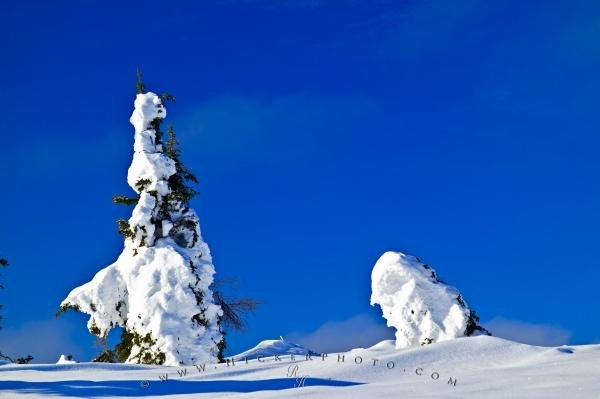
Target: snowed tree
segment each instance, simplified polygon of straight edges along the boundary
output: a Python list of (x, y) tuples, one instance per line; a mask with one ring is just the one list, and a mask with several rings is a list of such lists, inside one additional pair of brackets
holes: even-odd
[[(0, 267), (5, 267), (8, 265), (8, 261), (6, 259), (0, 258)], [(1, 322), (3, 318), (1, 314), (0, 315), (0, 322)], [(3, 287), (0, 283), (0, 289), (4, 288)], [(0, 311), (2, 308), (2, 304), (0, 304)], [(0, 330), (2, 327), (0, 323), (0, 325)]]
[[(22, 364), (26, 364), (32, 361), (33, 357), (30, 355), (26, 356), (28, 357), (12, 358), (0, 351), (0, 363), (4, 362), (2, 361), (7, 361), (13, 363)], [(0, 267), (4, 267), (8, 266), (8, 262), (5, 258), (0, 258)], [(0, 283), (0, 289), (4, 288)], [(0, 321), (2, 320), (2, 316), (0, 314)], [(2, 309), (2, 305), (0, 305), (0, 309)], [(1, 331), (2, 327), (0, 324), (0, 329)]]
[(418, 258), (398, 252), (386, 252), (377, 261), (372, 272), (372, 286), (371, 305), (379, 304), (387, 321), (387, 325), (396, 329), (396, 348), (403, 348), (428, 344), (474, 334), (491, 334), (478, 324), (479, 319), (475, 312), (469, 308), (458, 290), (442, 282), (431, 267), (421, 262)]
[(120, 362), (174, 365), (199, 363), (216, 360), (223, 338), (219, 322), (223, 313), (220, 306), (216, 304), (210, 288), (215, 272), (208, 247), (201, 237), (199, 219), (188, 203), (196, 192), (187, 183), (197, 181), (181, 162), (173, 129), (169, 128), (167, 143), (163, 142), (164, 134), (161, 130), (161, 122), (166, 116), (165, 100), (172, 97), (145, 91), (143, 84), (138, 79), (138, 91), (130, 121), (135, 129), (134, 152), (127, 178), (128, 183), (136, 193), (136, 197), (115, 196), (114, 202), (135, 205), (130, 219), (118, 221), (119, 232), (124, 236), (124, 249), (116, 261), (98, 272), (91, 281), (72, 290), (60, 306), (59, 313), (68, 309), (73, 309), (90, 315), (87, 325), (90, 332), (103, 339), (116, 326), (123, 327), (121, 342), (116, 346), (116, 356)]

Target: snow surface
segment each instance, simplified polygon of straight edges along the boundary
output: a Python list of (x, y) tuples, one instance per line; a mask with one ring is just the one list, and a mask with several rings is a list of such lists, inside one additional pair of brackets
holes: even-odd
[(371, 305), (379, 304), (389, 327), (394, 327), (396, 331), (396, 348), (404, 348), (418, 346), (434, 342), (443, 341), (465, 336), (471, 310), (467, 306), (458, 290), (441, 282), (432, 268), (419, 261), (416, 257), (398, 252), (390, 252), (383, 254), (376, 263), (372, 271), (372, 286)]
[[(367, 349), (356, 349), (339, 355), (344, 357), (343, 362), (338, 361), (338, 354), (329, 354), (326, 358), (314, 357), (310, 360), (296, 357), (295, 363), (282, 356), (281, 361), (269, 359), (238, 362), (233, 366), (224, 364), (206, 365), (204, 371), (188, 366), (185, 375), (180, 376), (178, 370), (183, 374), (183, 368), (174, 367), (95, 363), (85, 363), (54, 365), (0, 365), (0, 397), (10, 399), (72, 397), (91, 398), (147, 397), (176, 399), (185, 398), (316, 398), (339, 399), (366, 398), (526, 398), (530, 399), (597, 398), (600, 391), (600, 345), (588, 345), (550, 348), (530, 346), (487, 336), (478, 336), (450, 340), (416, 348), (397, 350), (393, 341), (385, 341)], [(169, 377), (164, 383), (160, 380), (166, 373)], [(294, 387), (301, 384), (304, 376), (304, 387)], [(448, 383), (450, 378), (457, 383)]]
[(280, 338), (279, 340), (265, 340), (260, 342), (259, 344), (252, 348), (232, 357), (235, 361), (247, 359), (255, 359), (259, 357), (266, 357), (278, 355), (291, 355), (304, 356), (308, 354), (314, 356), (318, 356), (319, 354), (299, 345)]
[[(209, 248), (202, 239), (197, 214), (185, 204), (170, 200), (168, 214), (161, 217), (159, 204), (163, 206), (170, 191), (168, 180), (176, 171), (175, 161), (162, 152), (162, 145), (156, 142), (156, 132), (151, 123), (157, 118), (162, 120), (167, 114), (159, 95), (150, 92), (137, 95), (130, 121), (135, 127), (133, 160), (128, 171), (128, 184), (141, 196), (128, 222), (135, 236), (125, 239), (124, 249), (116, 261), (98, 272), (91, 281), (72, 290), (61, 304), (89, 314), (88, 329), (100, 336), (106, 336), (112, 327), (121, 326), (144, 337), (148, 334), (155, 344), (135, 344), (127, 362), (140, 362), (139, 358), (145, 354), (155, 356), (161, 351), (165, 356), (165, 365), (193, 364), (198, 362), (216, 360), (216, 343), (222, 339), (216, 320), (222, 313), (221, 307), (215, 304), (210, 289), (215, 272)], [(192, 318), (201, 313), (204, 319), (197, 325)], [(150, 182), (141, 189), (139, 182), (146, 179)], [(157, 230), (157, 221), (162, 219), (161, 229)]]

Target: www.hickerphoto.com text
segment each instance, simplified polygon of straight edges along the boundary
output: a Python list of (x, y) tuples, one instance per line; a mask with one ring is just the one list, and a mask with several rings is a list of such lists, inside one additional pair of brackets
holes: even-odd
[[(376, 358), (366, 359), (360, 356), (351, 357), (337, 353), (336, 361), (332, 364), (350, 364), (374, 367), (379, 367), (386, 370), (396, 370), (405, 373), (413, 373), (417, 376), (423, 376), (435, 381), (445, 380), (438, 371), (429, 371), (423, 367), (409, 368), (397, 366), (396, 362), (391, 360), (383, 362)], [(249, 364), (252, 359), (259, 363), (287, 362), (297, 363), (301, 361), (330, 361), (336, 357), (323, 353), (317, 356), (313, 356), (309, 354), (303, 355), (286, 355), (258, 356), (254, 359), (243, 358), (236, 360), (232, 358), (225, 359), (225, 362), (212, 365), (216, 370), (218, 367), (238, 367)], [(201, 374), (206, 372), (207, 368), (206, 364), (194, 365), (197, 371)], [(291, 371), (289, 367), (286, 377), (297, 377), (298, 367)], [(457, 377), (448, 377), (447, 384), (453, 386), (457, 386)], [(179, 377), (187, 376), (187, 368), (181, 368), (176, 371)], [(159, 376), (160, 381), (164, 382), (169, 379), (168, 372)]]

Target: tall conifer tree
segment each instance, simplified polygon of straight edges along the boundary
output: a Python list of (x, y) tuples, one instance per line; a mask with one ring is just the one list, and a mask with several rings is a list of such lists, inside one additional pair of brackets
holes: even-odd
[(176, 365), (198, 363), (222, 358), (224, 340), (220, 325), (223, 317), (223, 311), (215, 299), (210, 287), (213, 281), (214, 268), (208, 246), (201, 238), (199, 219), (189, 203), (196, 193), (190, 184), (198, 182), (196, 177), (182, 164), (174, 130), (171, 125), (166, 134), (161, 130), (161, 122), (166, 116), (165, 101), (171, 101), (175, 98), (167, 93), (160, 95), (146, 91), (138, 70), (137, 93), (130, 122), (135, 126), (134, 154), (127, 180), (137, 196), (114, 196), (113, 202), (135, 206), (128, 220), (118, 220), (118, 230), (124, 237), (124, 249), (115, 263), (99, 271), (90, 282), (74, 289), (61, 304), (59, 311), (73, 309), (89, 314), (88, 330), (104, 341), (109, 331), (118, 325), (124, 329), (115, 353), (106, 355), (106, 359), (137, 363)]

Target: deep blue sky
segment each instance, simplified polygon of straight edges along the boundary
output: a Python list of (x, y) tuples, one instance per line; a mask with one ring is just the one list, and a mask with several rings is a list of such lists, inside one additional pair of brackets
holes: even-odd
[(133, 129), (128, 121), (135, 92), (135, 67), (142, 68), (148, 89), (176, 94), (177, 103), (168, 107), (168, 119), (179, 134), (185, 164), (200, 177), (200, 196), (193, 200), (219, 276), (239, 277), (241, 285), (230, 293), (255, 297), (263, 302), (244, 333), (230, 335), (231, 352), (240, 351), (262, 339), (290, 335), (301, 342), (329, 321), (328, 335), (354, 328), (382, 332), (380, 311), (369, 307), (371, 267), (384, 250), (398, 250), (418, 256), (436, 268), (441, 278), (459, 288), (484, 321), (521, 323), (536, 334), (557, 335), (574, 344), (600, 341), (600, 318), (597, 306), (600, 283), (600, 111), (600, 2), (591, 1), (402, 1), (370, 2), (306, 1), (146, 2), (78, 1), (37, 2), (12, 0), (0, 2), (0, 101), (3, 154), (0, 158), (1, 207), (0, 254), (11, 262), (1, 278), (6, 288), (0, 295), (6, 327), (0, 333), (0, 346), (8, 352), (30, 352), (41, 361), (67, 350), (84, 360), (94, 353), (83, 315), (71, 314), (54, 321), (53, 313), (67, 293), (116, 259), (123, 246), (114, 221), (128, 215), (131, 209), (111, 204), (113, 193), (130, 193), (125, 176), (132, 155)]

